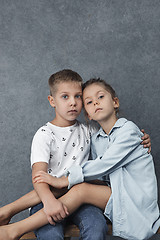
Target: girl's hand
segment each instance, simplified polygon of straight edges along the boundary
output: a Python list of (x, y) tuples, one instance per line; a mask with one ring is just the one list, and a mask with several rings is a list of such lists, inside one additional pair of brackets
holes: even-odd
[(64, 177), (59, 178), (51, 176), (51, 175), (43, 171), (39, 171), (39, 173), (38, 171), (33, 179), (34, 183), (46, 183), (54, 187), (55, 188), (61, 189), (62, 188), (68, 186), (69, 182), (68, 184), (68, 178)]
[(144, 148), (149, 148), (148, 153), (152, 152), (151, 151), (151, 140), (149, 135), (145, 133), (144, 129), (141, 130), (141, 131), (144, 135), (141, 139), (143, 140), (141, 144), (143, 144)]

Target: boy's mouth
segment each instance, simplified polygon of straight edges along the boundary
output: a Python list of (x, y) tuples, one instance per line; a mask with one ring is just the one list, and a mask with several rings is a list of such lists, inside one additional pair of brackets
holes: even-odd
[(67, 112), (69, 113), (77, 113), (77, 110), (71, 110), (69, 111)]

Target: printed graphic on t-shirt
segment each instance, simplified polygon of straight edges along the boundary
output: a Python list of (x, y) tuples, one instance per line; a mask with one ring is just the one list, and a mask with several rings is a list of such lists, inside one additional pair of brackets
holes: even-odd
[(58, 177), (65, 174), (66, 169), (74, 164), (81, 164), (88, 160), (90, 147), (90, 137), (91, 133), (89, 128), (78, 122), (74, 127), (64, 128), (65, 129), (55, 126), (48, 122), (48, 123), (39, 129), (35, 135), (34, 142), (32, 146), (32, 155), (31, 162), (32, 164), (38, 161), (40, 161), (48, 163), (48, 173)]

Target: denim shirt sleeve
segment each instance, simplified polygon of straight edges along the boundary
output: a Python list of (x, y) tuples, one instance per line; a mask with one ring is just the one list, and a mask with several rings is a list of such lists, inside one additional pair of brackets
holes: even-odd
[(142, 136), (140, 131), (134, 123), (130, 122), (128, 122), (122, 127), (116, 130), (117, 132), (114, 142), (111, 145), (104, 153), (102, 156), (98, 156), (95, 160), (90, 160), (86, 162), (81, 166), (76, 167), (76, 166), (71, 167), (68, 171), (69, 188), (78, 183), (85, 181), (89, 181), (103, 176), (111, 173), (117, 169), (138, 158), (144, 153), (141, 149), (142, 145), (140, 148), (140, 151), (133, 152), (140, 144), (142, 142), (141, 137)]
[(68, 175), (69, 186), (68, 184), (68, 189), (69, 189), (74, 185), (80, 183), (84, 181), (84, 176), (82, 171), (83, 171), (81, 166), (79, 165), (75, 165), (71, 166), (68, 170), (66, 174), (67, 177)]

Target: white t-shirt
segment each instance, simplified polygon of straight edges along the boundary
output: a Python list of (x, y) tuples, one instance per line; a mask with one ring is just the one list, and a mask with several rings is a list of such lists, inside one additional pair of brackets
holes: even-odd
[(77, 121), (74, 125), (66, 127), (59, 127), (54, 125), (49, 122), (38, 130), (35, 135), (32, 142), (31, 153), (31, 167), (34, 163), (41, 162), (46, 162), (48, 165), (48, 172), (53, 176), (59, 177), (63, 176), (68, 168), (75, 164), (80, 165), (88, 160), (89, 155), (90, 151), (90, 140), (92, 135), (96, 130)]

